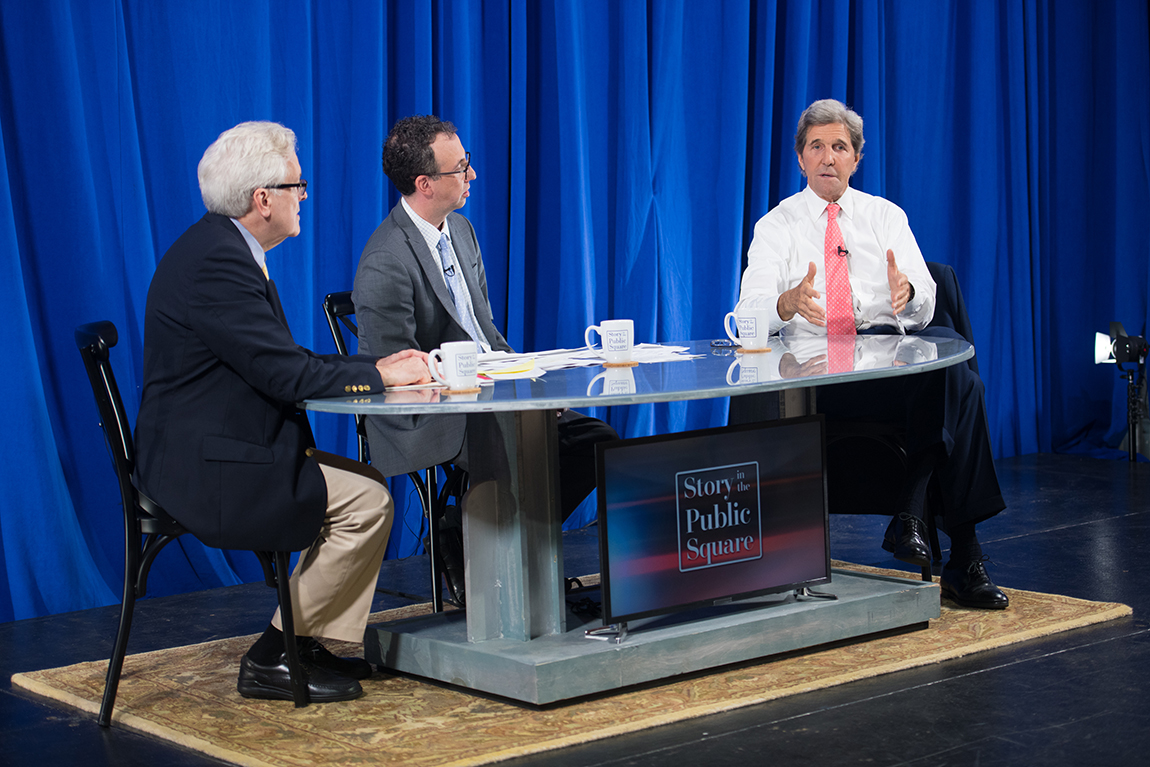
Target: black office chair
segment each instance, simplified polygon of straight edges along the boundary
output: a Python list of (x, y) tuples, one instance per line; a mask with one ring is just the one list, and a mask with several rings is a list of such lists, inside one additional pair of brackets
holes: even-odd
[[(451, 516), (451, 525), (459, 522), (447, 510), (452, 507), (451, 500), (456, 498), (455, 511), (459, 508), (458, 503), (468, 486), (468, 473), (450, 463), (426, 468), (422, 475), (418, 472), (409, 472), (408, 476), (416, 487), (430, 530), (427, 541), (431, 572), (433, 611), (438, 612), (443, 610), (442, 574), (446, 572), (438, 534), (446, 517)], [(347, 343), (340, 328), (341, 323), (353, 337), (358, 337), (358, 327), (353, 318), (356, 310), (349, 290), (328, 294), (324, 297), (323, 308), (337, 351), (345, 356), (349, 354)], [(370, 452), (366, 434), (366, 418), (356, 413), (355, 418), (360, 462), (370, 463)], [(461, 587), (452, 591), (453, 600), (460, 606), (464, 605), (465, 596)], [(446, 545), (459, 545), (456, 562), (462, 559), (462, 543), (460, 534), (458, 543), (453, 537), (448, 537)], [(438, 471), (443, 470), (444, 480), (441, 486), (438, 481)], [(462, 583), (462, 572), (455, 576), (455, 582)]]
[[(110, 362), (109, 350), (118, 343), (117, 330), (112, 322), (102, 321), (79, 326), (75, 331), (75, 339), (92, 387), (120, 491), (125, 523), (125, 557), (124, 580), (119, 626), (110, 659), (98, 721), (102, 727), (110, 727), (112, 714), (132, 623), (135, 601), (146, 595), (147, 577), (155, 557), (169, 543), (188, 532), (156, 503), (138, 490), (132, 482), (135, 460), (134, 440)], [(277, 589), (287, 657), (296, 708), (306, 706), (309, 702), (306, 678), (302, 671), (295, 638), (293, 613), (288, 581), (290, 552), (256, 551), (268, 585)]]

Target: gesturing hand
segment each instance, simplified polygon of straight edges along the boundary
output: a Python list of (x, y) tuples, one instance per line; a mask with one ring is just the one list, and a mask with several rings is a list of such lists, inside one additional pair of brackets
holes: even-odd
[(898, 315), (906, 306), (910, 299), (911, 289), (908, 277), (898, 269), (893, 251), (888, 249), (887, 254), (887, 273), (891, 296), (891, 304), (894, 314)]
[(825, 310), (815, 301), (822, 296), (814, 287), (814, 279), (817, 273), (815, 262), (810, 262), (807, 276), (795, 287), (781, 294), (778, 300), (777, 307), (779, 318), (785, 322), (791, 320), (796, 313), (813, 324), (820, 326), (825, 326)]

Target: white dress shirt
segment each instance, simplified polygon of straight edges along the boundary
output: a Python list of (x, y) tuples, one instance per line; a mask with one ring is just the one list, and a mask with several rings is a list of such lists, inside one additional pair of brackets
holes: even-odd
[[(856, 326), (860, 329), (883, 325), (895, 327), (902, 334), (923, 329), (933, 317), (936, 289), (904, 212), (892, 202), (849, 188), (837, 202), (841, 208), (837, 218), (847, 255)], [(788, 198), (757, 222), (748, 254), (748, 265), (742, 278), (739, 306), (761, 307), (770, 311), (770, 332), (775, 335), (785, 327), (789, 332), (825, 334), (825, 328), (814, 325), (797, 314), (787, 323), (778, 317), (778, 297), (806, 277), (811, 261), (817, 266), (814, 287), (821, 295), (819, 303), (825, 308), (824, 250), (828, 204), (809, 188)], [(916, 295), (897, 317), (892, 311), (886, 254), (888, 249), (893, 251), (898, 268), (907, 275)]]

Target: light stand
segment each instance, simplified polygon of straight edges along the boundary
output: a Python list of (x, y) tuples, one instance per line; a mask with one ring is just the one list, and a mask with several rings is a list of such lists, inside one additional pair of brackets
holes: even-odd
[[(1122, 376), (1127, 382), (1128, 438), (1128, 459), (1135, 462), (1138, 442), (1138, 426), (1143, 415), (1140, 391), (1145, 382), (1145, 364), (1149, 346), (1145, 338), (1127, 335), (1121, 323), (1111, 321), (1109, 338), (1101, 333), (1096, 334), (1095, 356), (1096, 364), (1115, 363)], [(1133, 362), (1133, 367), (1129, 369), (1122, 366)]]

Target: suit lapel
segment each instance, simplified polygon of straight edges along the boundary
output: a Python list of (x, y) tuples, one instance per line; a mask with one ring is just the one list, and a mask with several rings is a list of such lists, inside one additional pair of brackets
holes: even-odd
[(436, 255), (432, 254), (421, 232), (402, 207), (402, 203), (397, 203), (390, 215), (394, 216), (427, 280), (432, 287), (433, 292), (445, 309), (460, 327), (464, 326), (446, 285), (442, 268)]
[(269, 278), (267, 282), (267, 294), (268, 300), (276, 316), (290, 332), (290, 328), (287, 321), (274, 280)]

